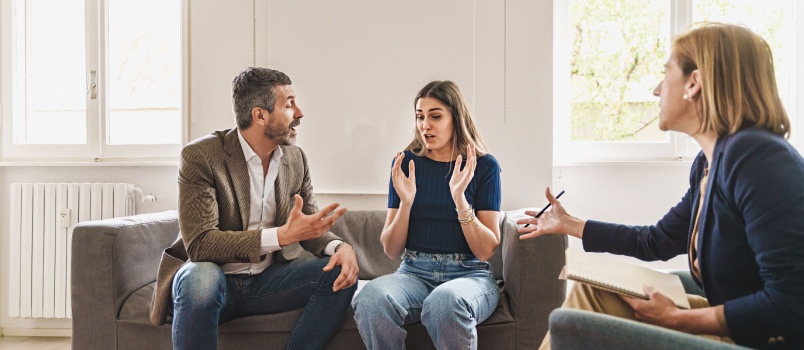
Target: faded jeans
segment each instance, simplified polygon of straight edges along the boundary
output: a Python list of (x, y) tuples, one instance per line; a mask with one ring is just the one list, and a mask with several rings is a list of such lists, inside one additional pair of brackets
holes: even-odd
[(209, 262), (187, 263), (176, 273), (173, 283), (173, 311), (172, 332), (174, 349), (213, 349), (217, 347), (218, 325), (234, 319), (251, 315), (279, 313), (305, 307), (291, 333), (286, 349), (322, 349), (340, 327), (348, 310), (356, 285), (334, 293), (331, 286), (342, 270), (339, 265), (328, 272), (321, 271), (330, 258), (300, 258), (287, 262), (275, 262), (259, 275), (225, 275), (219, 265)]
[(355, 298), (352, 304), (358, 329), (368, 349), (405, 349), (406, 332), (402, 325), (420, 322), (425, 326), (437, 349), (477, 349), (476, 325), (489, 317), (495, 310), (499, 301), (499, 291), (488, 262), (481, 262), (469, 254), (431, 254), (407, 251), (399, 268), (395, 273), (376, 278), (368, 283)]

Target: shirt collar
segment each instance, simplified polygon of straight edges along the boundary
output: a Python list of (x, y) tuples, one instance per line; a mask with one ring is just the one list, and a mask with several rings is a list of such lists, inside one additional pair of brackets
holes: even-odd
[[(247, 162), (255, 157), (259, 160), (259, 156), (255, 153), (249, 144), (247, 143), (239, 129), (237, 131), (239, 141), (245, 158)], [(282, 147), (278, 146), (272, 154), (272, 161), (278, 162), (281, 158), (283, 156), (283, 152)]]

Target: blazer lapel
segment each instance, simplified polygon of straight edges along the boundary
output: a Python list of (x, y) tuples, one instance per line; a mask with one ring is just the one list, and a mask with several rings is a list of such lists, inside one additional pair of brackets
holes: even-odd
[(226, 163), (228, 172), (232, 180), (235, 192), (236, 198), (240, 211), (243, 229), (248, 228), (250, 208), (250, 190), (248, 168), (245, 158), (238, 136), (238, 129), (234, 128), (224, 136), (224, 148), (227, 154)]
[(698, 204), (703, 206), (701, 210), (698, 227), (697, 243), (698, 249), (697, 248), (698, 265), (701, 270), (700, 272), (702, 276), (706, 274), (702, 270), (705, 265), (703, 261), (705, 257), (701, 253), (704, 249), (706, 238), (705, 230), (710, 212), (711, 212), (712, 192), (715, 185), (719, 170), (719, 164), (724, 147), (723, 146), (728, 138), (728, 136), (718, 140), (713, 151), (713, 158), (708, 166), (709, 166), (709, 172), (703, 202)]
[(290, 181), (286, 181), (293, 175), (289, 173), (291, 169), (288, 162), (288, 153), (284, 148), (283, 151), (284, 156), (281, 159), (278, 175), (274, 185), (275, 191), (275, 199), (277, 207), (275, 223), (278, 226), (284, 225), (287, 221), (294, 203), (293, 194), (288, 185)]

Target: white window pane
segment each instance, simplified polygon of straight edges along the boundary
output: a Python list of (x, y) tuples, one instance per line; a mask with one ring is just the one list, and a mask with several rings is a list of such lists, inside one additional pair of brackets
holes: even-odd
[(633, 141), (664, 142), (668, 140), (667, 134), (659, 130), (657, 124), (659, 111), (657, 98), (652, 95), (652, 91), (662, 78), (662, 67), (666, 59), (669, 33), (669, 2), (665, 0), (627, 0), (614, 2), (602, 0), (574, 0), (570, 8), (570, 43), (572, 104), (571, 121), (571, 140), (576, 141)]
[(27, 1), (17, 0), (15, 4), (14, 23), (14, 65), (13, 73), (15, 101), (14, 108), (14, 142), (18, 144), (86, 144), (86, 111), (85, 10), (83, 0), (45, 0)]
[(181, 139), (181, 101), (182, 96), (181, 63), (181, 3), (177, 0), (116, 0), (108, 2), (108, 39), (109, 66), (108, 71), (109, 93), (108, 143), (117, 145), (124, 144), (179, 144)]
[(792, 19), (793, 7), (793, 1), (717, 0), (708, 0), (704, 1), (695, 1), (693, 11), (693, 22), (700, 22), (705, 21), (744, 25), (764, 38), (768, 43), (772, 50), (778, 89), (785, 106), (791, 103), (790, 97), (792, 85), (791, 78), (792, 74), (791, 65), (795, 63), (791, 50), (795, 40), (795, 27)]

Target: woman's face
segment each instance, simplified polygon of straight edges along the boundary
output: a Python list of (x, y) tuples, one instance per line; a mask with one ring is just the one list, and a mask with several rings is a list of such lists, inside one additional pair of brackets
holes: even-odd
[(453, 117), (449, 109), (438, 100), (430, 97), (422, 97), (416, 103), (416, 123), (417, 129), (427, 149), (438, 154), (452, 154), (454, 128), (453, 123)]
[(682, 132), (691, 135), (697, 131), (700, 123), (696, 108), (697, 104), (696, 101), (700, 96), (700, 87), (695, 85), (697, 85), (693, 76), (697, 76), (697, 71), (686, 77), (676, 60), (675, 55), (671, 55), (667, 62), (664, 66), (665, 70), (665, 76), (652, 93), (660, 99), (660, 109), (659, 128), (664, 131), (672, 130)]

